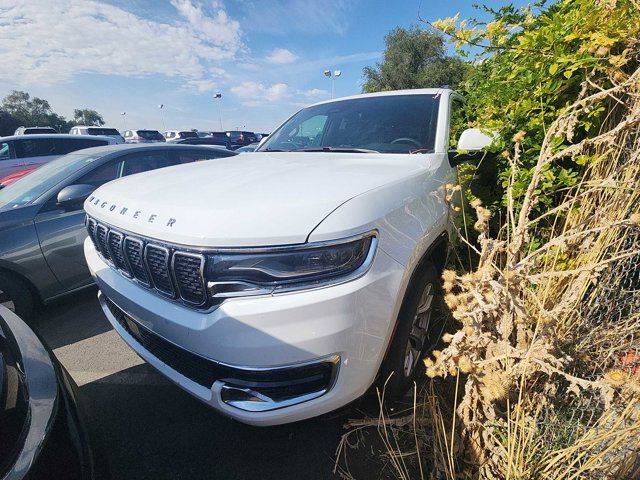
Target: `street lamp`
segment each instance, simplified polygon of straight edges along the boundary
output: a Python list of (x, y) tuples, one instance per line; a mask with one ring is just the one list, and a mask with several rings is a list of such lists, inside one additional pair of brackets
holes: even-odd
[(166, 127), (164, 119), (163, 112), (164, 104), (159, 104), (158, 107), (160, 111), (160, 114), (163, 127), (163, 131), (167, 132), (166, 131)]
[[(220, 131), (224, 130), (223, 129), (222, 121), (221, 116), (221, 107), (219, 101), (218, 103), (218, 111), (219, 117)], [(214, 101), (216, 99), (221, 100), (222, 98), (222, 93), (217, 92), (213, 96)]]
[(126, 130), (126, 112), (124, 111), (120, 113), (123, 119), (123, 130)]
[(341, 70), (334, 70), (333, 72), (330, 70), (325, 70), (324, 73), (325, 76), (331, 79), (331, 99), (335, 98), (334, 97), (334, 90), (335, 92), (334, 86), (335, 78), (340, 77), (341, 75)]

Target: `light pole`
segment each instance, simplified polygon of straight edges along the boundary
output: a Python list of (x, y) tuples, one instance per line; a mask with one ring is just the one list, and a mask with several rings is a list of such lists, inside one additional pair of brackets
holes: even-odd
[(158, 107), (160, 111), (160, 114), (163, 127), (163, 131), (166, 132), (166, 127), (164, 119), (163, 112), (164, 104), (159, 104)]
[(332, 72), (330, 69), (324, 71), (324, 75), (329, 78), (330, 78), (331, 82), (331, 99), (333, 99), (335, 95), (334, 83), (336, 78), (341, 76), (341, 70), (335, 70)]
[(123, 119), (123, 130), (126, 130), (126, 112), (124, 111), (120, 113)]
[[(219, 117), (220, 131), (224, 130), (223, 129), (223, 127), (221, 115), (221, 109), (220, 102), (218, 102), (218, 111)], [(213, 98), (221, 101), (222, 97), (222, 93), (218, 93), (220, 92), (214, 94)]]

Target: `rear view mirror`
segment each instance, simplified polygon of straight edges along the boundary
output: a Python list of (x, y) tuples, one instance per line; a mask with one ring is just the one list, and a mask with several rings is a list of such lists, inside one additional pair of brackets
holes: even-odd
[(66, 208), (73, 207), (80, 205), (95, 189), (94, 185), (82, 184), (76, 184), (64, 187), (58, 194), (57, 199), (57, 204), (62, 207)]
[(459, 139), (456, 151), (449, 152), (449, 158), (451, 166), (455, 166), (466, 162), (480, 160), (485, 154), (485, 149), (491, 145), (495, 139), (495, 135), (490, 135), (483, 133), (479, 128), (470, 128), (463, 131)]

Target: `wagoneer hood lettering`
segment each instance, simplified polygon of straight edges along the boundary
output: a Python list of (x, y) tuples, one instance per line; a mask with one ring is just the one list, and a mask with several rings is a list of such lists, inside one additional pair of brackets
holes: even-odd
[(416, 159), (401, 155), (370, 155), (342, 153), (281, 153), (257, 153), (168, 168), (124, 178), (99, 188), (85, 203), (87, 213), (100, 221), (140, 235), (175, 243), (193, 246), (257, 246), (304, 243), (313, 228), (341, 204), (366, 191), (411, 175), (422, 169)]

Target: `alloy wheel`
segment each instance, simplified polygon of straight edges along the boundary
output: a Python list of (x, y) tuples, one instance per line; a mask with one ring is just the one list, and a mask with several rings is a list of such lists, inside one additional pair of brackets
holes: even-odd
[(428, 335), (430, 321), (434, 302), (434, 288), (432, 283), (428, 283), (423, 291), (417, 308), (415, 313), (409, 338), (406, 346), (403, 372), (406, 378), (411, 376), (417, 364), (421, 357)]

